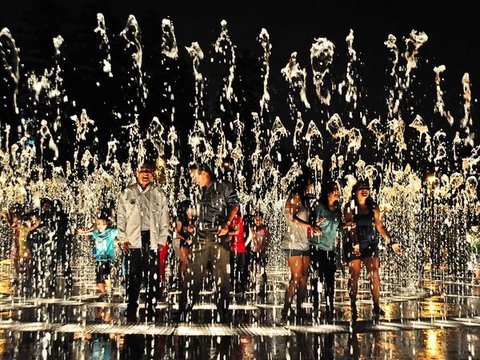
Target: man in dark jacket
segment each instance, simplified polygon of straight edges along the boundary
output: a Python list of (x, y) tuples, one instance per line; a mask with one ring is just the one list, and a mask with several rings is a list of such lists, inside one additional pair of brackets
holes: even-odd
[(229, 225), (239, 209), (239, 198), (231, 183), (217, 180), (209, 167), (204, 164), (190, 170), (193, 182), (200, 186), (200, 192), (195, 205), (197, 217), (196, 230), (190, 247), (187, 272), (180, 299), (178, 317), (184, 322), (188, 313), (198, 300), (203, 281), (204, 272), (209, 261), (211, 261), (215, 287), (215, 299), (218, 313), (216, 318), (218, 322), (225, 323), (229, 321), (228, 310), (229, 306), (230, 280), (229, 274), (230, 248), (228, 233)]

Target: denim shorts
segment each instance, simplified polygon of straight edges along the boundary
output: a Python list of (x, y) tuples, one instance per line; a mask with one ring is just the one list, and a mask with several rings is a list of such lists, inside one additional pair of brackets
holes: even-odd
[(284, 249), (284, 251), (287, 257), (298, 256), (308, 256), (310, 255), (310, 251), (309, 249), (305, 250), (291, 249)]

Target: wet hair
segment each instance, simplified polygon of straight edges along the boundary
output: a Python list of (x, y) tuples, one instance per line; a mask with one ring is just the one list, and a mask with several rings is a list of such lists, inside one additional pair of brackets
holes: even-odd
[(99, 210), (98, 214), (97, 219), (102, 220), (104, 220), (108, 222), (106, 223), (110, 223), (112, 218), (110, 209), (108, 208), (103, 208)]
[(151, 172), (155, 172), (156, 168), (156, 164), (155, 161), (151, 160), (144, 160), (138, 168), (138, 170), (147, 169), (145, 170), (150, 170)]
[[(323, 182), (319, 201), (327, 210), (328, 208), (328, 195), (332, 193), (335, 189), (338, 189), (338, 185), (336, 182), (332, 181), (328, 181), (324, 183)], [(338, 208), (338, 201), (336, 201), (336, 205), (335, 203), (336, 208)]]
[(253, 216), (255, 217), (259, 216), (263, 218), (264, 218), (264, 213), (261, 211), (256, 211)]
[(42, 197), (40, 201), (40, 207), (43, 208), (46, 206), (52, 209), (53, 209), (54, 205), (54, 201), (51, 199), (47, 197)]
[[(356, 192), (361, 189), (369, 189), (370, 191), (370, 186), (367, 180), (360, 180), (353, 186), (352, 191), (352, 195), (351, 199), (354, 200), (355, 204), (357, 204), (357, 201)], [(373, 210), (378, 207), (377, 203), (374, 201), (370, 194), (369, 195), (366, 199), (366, 204), (370, 212), (373, 214)]]
[(197, 169), (199, 173), (204, 171), (208, 173), (211, 179), (214, 179), (215, 177), (215, 176), (210, 166), (206, 163), (201, 163), (196, 165), (196, 169)]
[(314, 183), (312, 175), (310, 171), (306, 170), (302, 170), (302, 172), (295, 180), (292, 191), (290, 192), (293, 194), (298, 194), (300, 197), (303, 204), (306, 198), (305, 193), (306, 189), (307, 191), (308, 186)]
[(184, 214), (187, 210), (192, 204), (190, 200), (188, 199), (186, 200), (184, 200), (179, 203), (177, 208), (178, 210), (178, 214)]
[(20, 215), (24, 212), (23, 205), (19, 203), (14, 203), (9, 209), (9, 213), (13, 215)]
[(366, 189), (370, 190), (370, 185), (368, 181), (366, 180), (360, 180), (353, 186), (352, 190), (353, 194), (357, 193), (355, 192), (361, 189)]

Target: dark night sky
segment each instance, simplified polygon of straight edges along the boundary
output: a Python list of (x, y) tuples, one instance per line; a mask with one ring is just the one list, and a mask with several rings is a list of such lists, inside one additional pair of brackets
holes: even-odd
[[(470, 73), (473, 97), (477, 98), (477, 90), (480, 86), (480, 53), (478, 49), (478, 23), (474, 17), (475, 12), (462, 2), (444, 7), (427, 2), (409, 0), (403, 1), (369, 1), (339, 0), (293, 1), (281, 6), (279, 1), (185, 1), (147, 1), (89, 0), (77, 1), (51, 0), (17, 0), (9, 4), (10, 10), (3, 9), (0, 13), (0, 27), (9, 27), (19, 49), (24, 72), (31, 69), (40, 70), (50, 66), (53, 51), (52, 38), (60, 34), (71, 49), (75, 48), (69, 61), (74, 63), (76, 57), (88, 59), (89, 47), (85, 33), (92, 33), (96, 25), (96, 12), (102, 12), (105, 16), (107, 28), (110, 34), (118, 34), (124, 27), (129, 13), (136, 16), (143, 34), (144, 54), (146, 58), (152, 55), (152, 50), (160, 41), (160, 26), (162, 18), (170, 18), (173, 22), (178, 43), (182, 48), (197, 40), (205, 52), (219, 36), (221, 19), (227, 20), (230, 35), (239, 55), (258, 50), (257, 37), (262, 27), (269, 32), (272, 45), (272, 82), (282, 82), (280, 69), (285, 66), (292, 52), (298, 52), (300, 65), (309, 69), (309, 49), (315, 37), (325, 37), (335, 44), (336, 61), (344, 66), (346, 49), (345, 38), (353, 28), (355, 38), (354, 47), (365, 67), (362, 79), (372, 101), (385, 97), (384, 89), (379, 80), (388, 70), (387, 51), (383, 43), (389, 34), (396, 35), (399, 48), (403, 43), (403, 38), (413, 30), (424, 31), (430, 38), (419, 53), (429, 67), (429, 75), (433, 84), (433, 66), (444, 64), (448, 70), (444, 73), (446, 94), (461, 105), (462, 84), (461, 77), (466, 72)], [(76, 95), (80, 103), (80, 93), (89, 93), (81, 85), (82, 81), (76, 81)], [(82, 65), (79, 59), (79, 72)]]
[[(43, 51), (48, 54), (52, 36), (69, 33), (77, 22), (91, 28), (96, 26), (96, 19), (85, 16), (100, 11), (106, 16), (107, 27), (113, 32), (119, 32), (123, 27), (129, 14), (134, 14), (145, 32), (148, 26), (155, 30), (162, 18), (169, 17), (174, 21), (178, 44), (188, 45), (193, 41), (198, 41), (202, 47), (206, 47), (218, 37), (221, 19), (227, 20), (232, 40), (240, 50), (253, 47), (262, 26), (270, 33), (273, 48), (272, 60), (283, 67), (292, 51), (307, 53), (314, 37), (326, 37), (335, 43), (339, 51), (344, 48), (344, 40), (350, 28), (355, 31), (355, 47), (365, 62), (375, 63), (377, 57), (384, 57), (385, 52), (383, 42), (390, 32), (400, 39), (413, 29), (425, 31), (430, 38), (424, 52), (439, 63), (445, 63), (447, 70), (456, 74), (464, 72), (477, 73), (480, 56), (476, 39), (478, 28), (471, 9), (458, 3), (447, 6), (434, 5), (411, 0), (403, 1), (370, 1), (340, 0), (294, 1), (280, 7), (279, 2), (261, 1), (214, 1), (210, 0), (194, 2), (180, 1), (141, 1), (88, 0), (76, 1), (44, 0), (17, 0), (9, 3), (9, 10), (3, 8), (0, 14), (0, 26), (9, 28), (21, 49), (23, 58), (28, 59), (34, 47), (46, 47), (37, 51)], [(419, 8), (427, 5), (427, 9)]]

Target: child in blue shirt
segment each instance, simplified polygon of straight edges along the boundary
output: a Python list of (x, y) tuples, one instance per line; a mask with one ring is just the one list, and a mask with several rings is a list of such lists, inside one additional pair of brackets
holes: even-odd
[(116, 257), (115, 250), (118, 233), (118, 229), (112, 227), (108, 210), (103, 209), (95, 221), (95, 228), (90, 230), (79, 231), (78, 235), (91, 235), (94, 241), (94, 249), (93, 253), (96, 261), (96, 276), (97, 288), (101, 294), (106, 294), (111, 287), (111, 274), (113, 265)]

